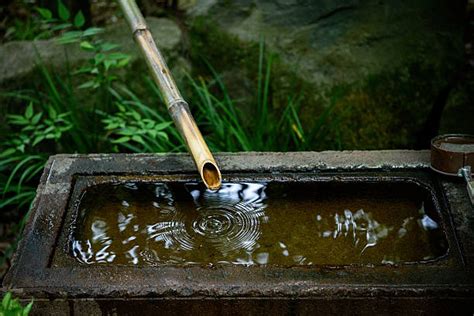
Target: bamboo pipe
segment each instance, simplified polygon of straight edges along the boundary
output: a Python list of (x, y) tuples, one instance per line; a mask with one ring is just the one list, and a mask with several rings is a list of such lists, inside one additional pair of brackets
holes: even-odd
[(221, 174), (216, 162), (205, 141), (189, 109), (188, 105), (181, 95), (163, 58), (155, 43), (135, 0), (118, 0), (120, 6), (128, 23), (130, 26), (135, 40), (141, 50), (155, 81), (159, 87), (167, 106), (169, 112), (174, 122), (185, 141), (189, 151), (195, 163), (199, 173), (206, 187), (215, 190), (220, 188), (221, 184)]

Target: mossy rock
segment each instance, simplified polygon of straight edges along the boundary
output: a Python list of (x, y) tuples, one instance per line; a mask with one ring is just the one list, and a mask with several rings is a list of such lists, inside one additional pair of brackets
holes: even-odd
[(264, 40), (267, 53), (275, 55), (272, 67), (272, 77), (270, 93), (272, 110), (277, 114), (284, 109), (289, 97), (301, 96), (300, 117), (307, 131), (320, 128), (320, 136), (308, 149), (358, 149), (415, 148), (419, 142), (418, 137), (439, 94), (450, 82), (454, 72), (462, 65), (463, 45), (462, 5), (443, 1), (416, 1), (409, 3), (370, 1), (361, 2), (357, 1), (288, 1), (282, 2), (233, 0), (229, 1), (198, 2), (190, 11), (189, 36), (190, 56), (194, 72), (211, 80), (212, 76), (203, 58), (221, 74), (230, 94), (240, 100), (242, 111), (251, 113), (255, 101), (258, 73), (259, 43)]

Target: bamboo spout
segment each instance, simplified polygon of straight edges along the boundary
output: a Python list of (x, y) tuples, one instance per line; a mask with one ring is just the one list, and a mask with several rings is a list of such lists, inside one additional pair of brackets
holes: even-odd
[(221, 174), (216, 162), (205, 141), (189, 109), (188, 105), (181, 95), (161, 54), (157, 47), (135, 0), (118, 0), (120, 6), (132, 30), (134, 38), (140, 49), (147, 63), (155, 81), (159, 87), (167, 105), (168, 110), (185, 142), (206, 187), (215, 190), (220, 188), (221, 184)]

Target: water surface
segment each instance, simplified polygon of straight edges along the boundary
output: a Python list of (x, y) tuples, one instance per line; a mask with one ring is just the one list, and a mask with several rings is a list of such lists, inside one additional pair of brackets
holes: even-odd
[(303, 265), (389, 264), (432, 260), (447, 252), (447, 242), (427, 192), (414, 184), (390, 183), (224, 183), (220, 190), (213, 192), (196, 183), (130, 183), (102, 184), (88, 188), (84, 193), (78, 207), (78, 216), (70, 243), (72, 255), (82, 263), (96, 264), (155, 265), (167, 264), (178, 265), (212, 265), (221, 264), (294, 266)]

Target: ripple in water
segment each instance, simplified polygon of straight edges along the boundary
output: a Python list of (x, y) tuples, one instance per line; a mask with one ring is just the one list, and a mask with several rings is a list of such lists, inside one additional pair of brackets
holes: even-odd
[(399, 191), (389, 189), (384, 193), (373, 196), (372, 191), (363, 196), (354, 189), (348, 190), (348, 196), (333, 198), (330, 191), (305, 189), (287, 194), (287, 187), (261, 183), (225, 183), (219, 191), (211, 191), (198, 184), (179, 184), (128, 183), (93, 187), (87, 190), (79, 205), (79, 217), (76, 223), (79, 228), (71, 237), (71, 252), (81, 263), (128, 264), (136, 265), (187, 264), (216, 264), (263, 265), (272, 264), (284, 266), (298, 265), (386, 264), (431, 260), (444, 254), (448, 246), (440, 226), (422, 201), (399, 195)]
[[(265, 206), (263, 202), (265, 197), (263, 184), (242, 184), (224, 184), (219, 191), (203, 190), (196, 185), (186, 186), (194, 200), (194, 209), (181, 209), (169, 214), (169, 219), (166, 224), (160, 223), (151, 226), (148, 230), (150, 238), (162, 243), (166, 249), (189, 251), (196, 249), (213, 249), (225, 257), (229, 253), (241, 250), (250, 251), (255, 245), (260, 235), (260, 220), (264, 213)], [(219, 258), (219, 254), (214, 255)]]
[[(73, 254), (83, 263), (100, 262), (112, 262), (118, 254), (106, 252), (113, 242), (107, 235), (107, 231), (116, 236), (118, 230), (120, 235), (132, 235), (122, 241), (124, 247), (131, 241), (135, 241), (129, 250), (124, 252), (129, 262), (136, 264), (137, 260), (142, 260), (148, 264), (185, 262), (192, 263), (186, 254), (195, 249), (206, 249), (207, 256), (211, 250), (213, 256), (223, 263), (230, 253), (245, 253), (250, 251), (254, 248), (261, 233), (260, 224), (264, 215), (265, 185), (257, 183), (222, 184), (222, 188), (216, 191), (207, 190), (196, 184), (187, 184), (186, 188), (191, 197), (191, 201), (183, 202), (174, 201), (172, 191), (164, 184), (156, 184), (152, 204), (156, 216), (153, 222), (140, 229), (133, 225), (138, 214), (118, 212), (117, 226), (107, 227), (110, 220), (97, 217), (90, 223), (84, 223), (90, 227), (91, 236), (85, 243), (74, 239), (72, 244)], [(134, 205), (129, 197), (127, 201), (122, 201), (120, 208), (136, 213), (140, 204)], [(158, 256), (155, 245), (149, 243), (156, 243), (162, 246), (167, 252), (167, 256)], [(137, 184), (127, 184), (125, 190), (137, 191)], [(143, 250), (139, 251), (137, 246), (141, 241)], [(114, 241), (116, 250), (118, 241)], [(148, 213), (147, 218), (152, 219)], [(150, 209), (148, 204), (146, 208)]]

